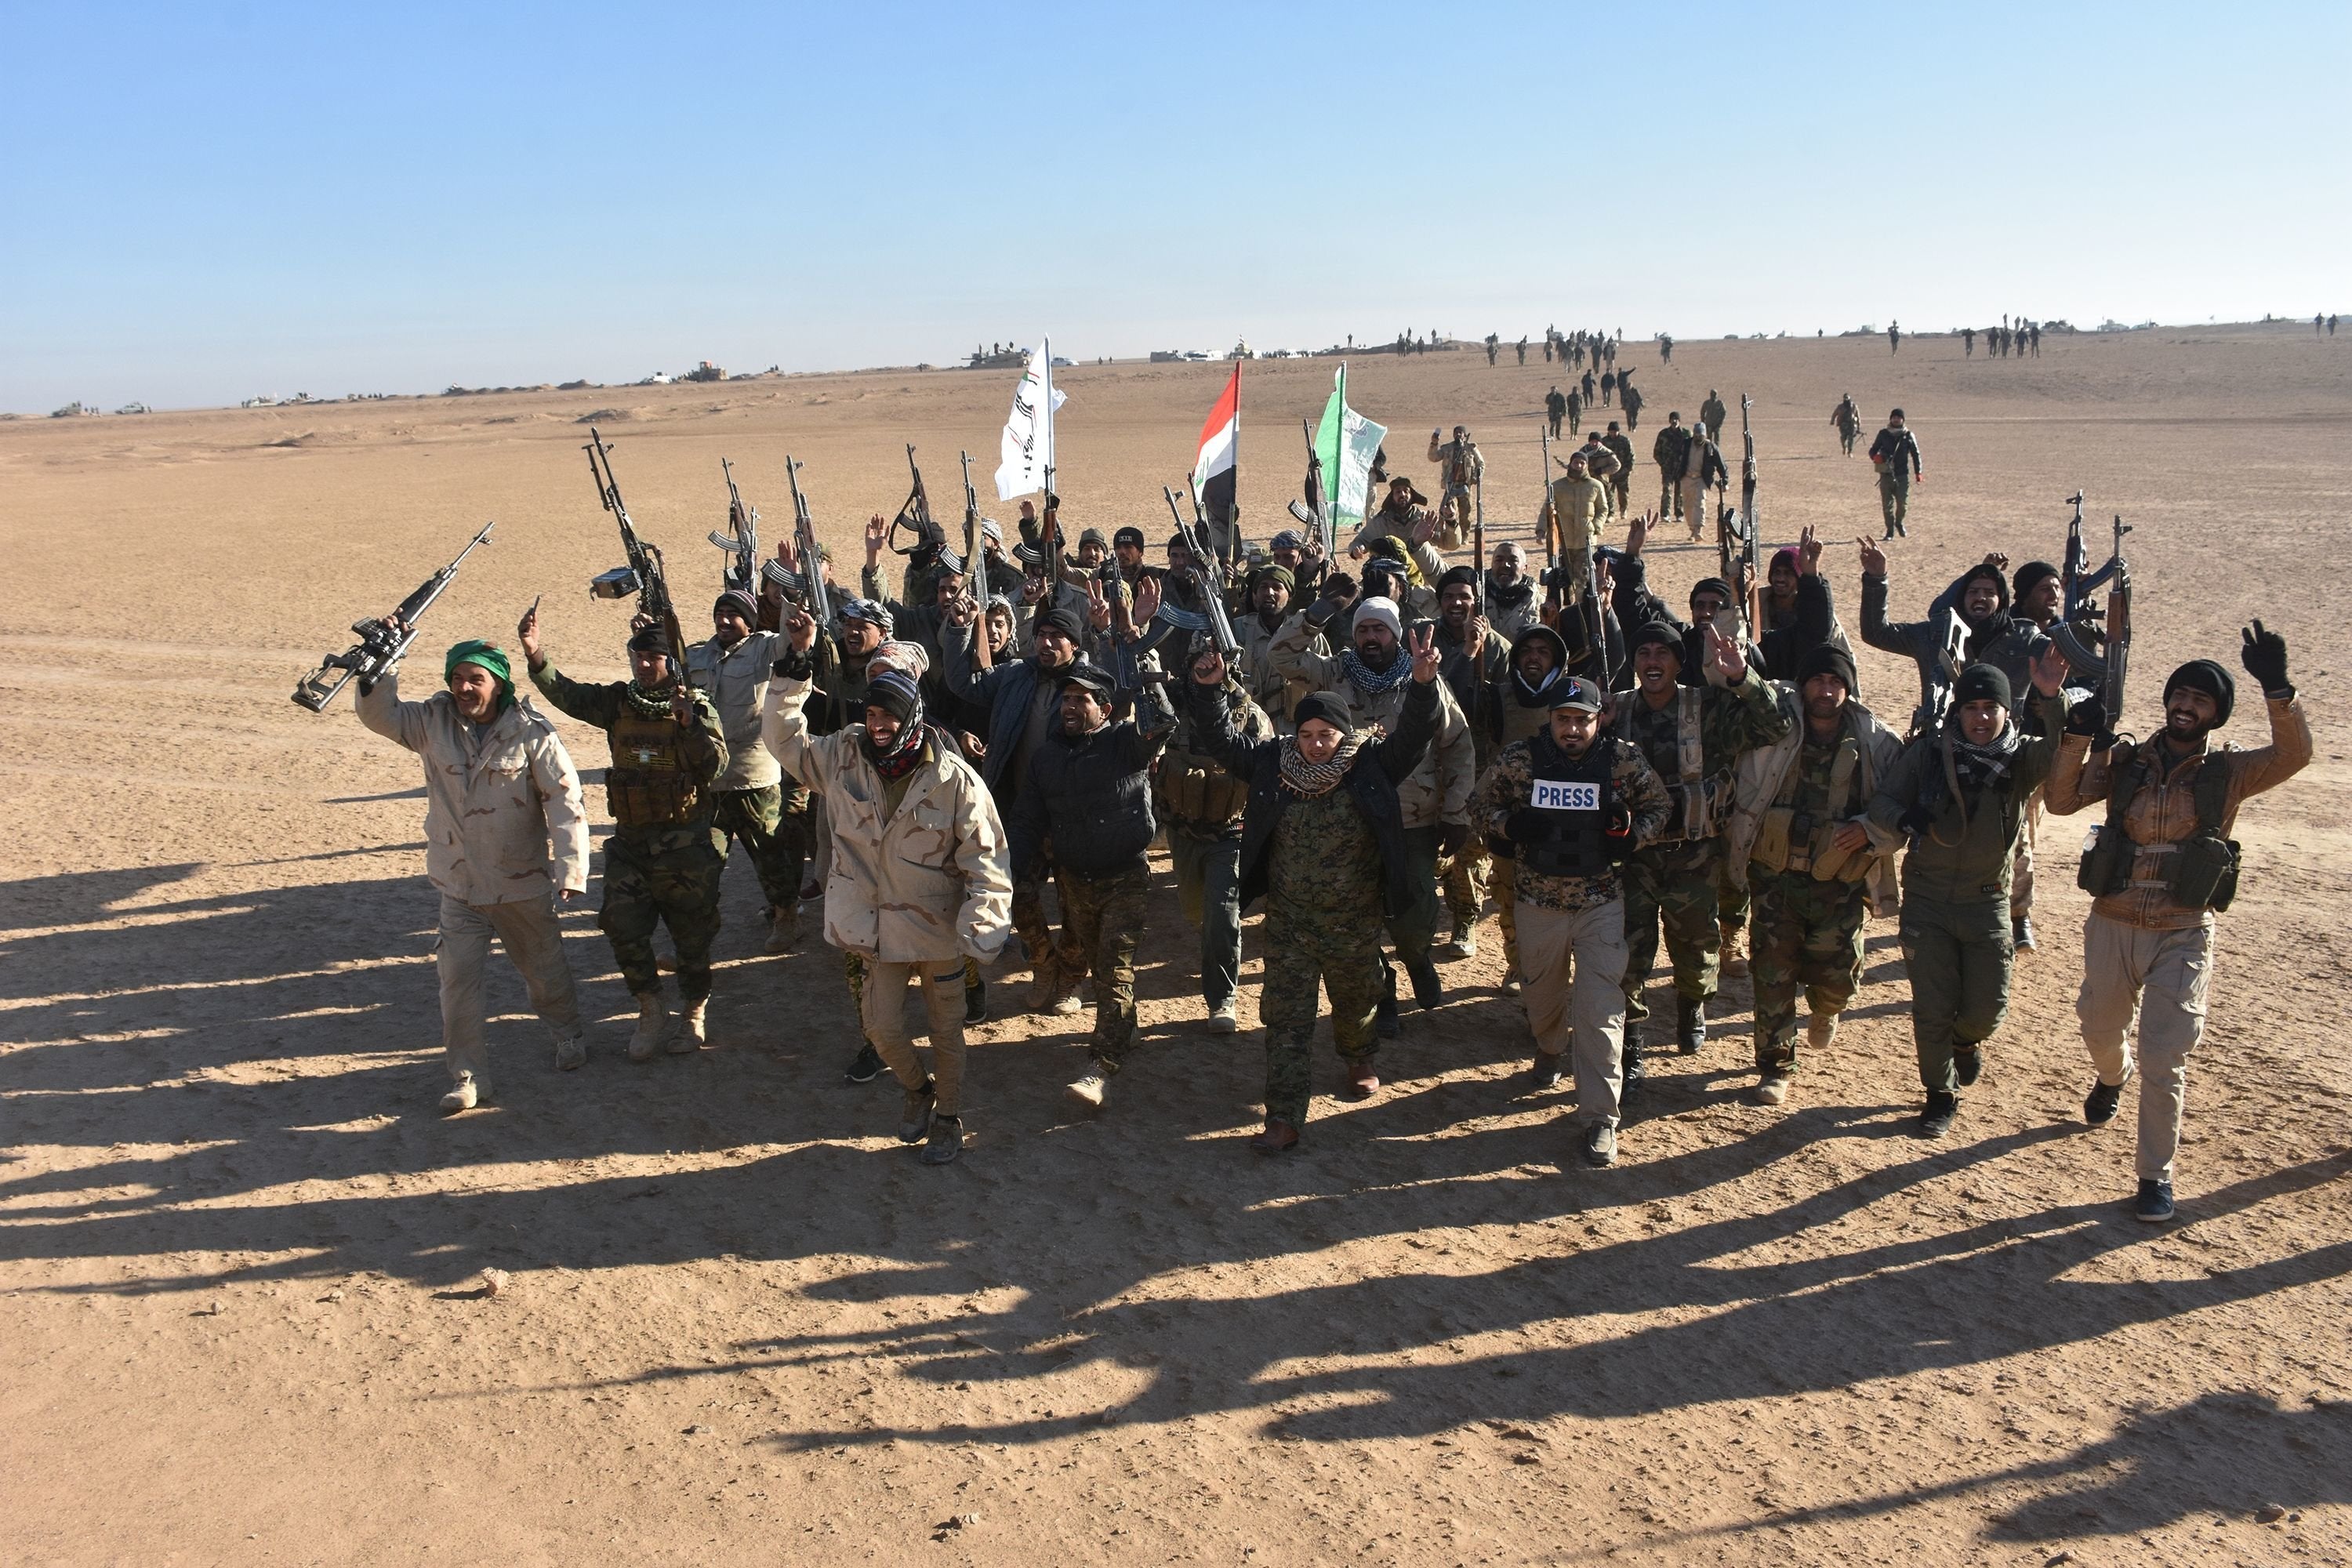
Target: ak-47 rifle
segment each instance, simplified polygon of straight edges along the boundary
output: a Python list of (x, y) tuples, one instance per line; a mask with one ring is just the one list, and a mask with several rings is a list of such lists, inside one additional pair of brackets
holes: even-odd
[(1551, 506), (1551, 475), (1548, 429), (1538, 429), (1541, 452), (1541, 486), (1538, 521), (1546, 558), (1544, 581), (1548, 583), (1557, 565), (1557, 530)]
[(722, 456), (722, 471), (730, 496), (728, 531), (711, 531), (708, 542), (734, 557), (731, 564), (722, 570), (724, 590), (740, 590), (757, 597), (761, 574), (760, 569), (757, 509), (745, 503), (732, 477), (730, 461)]
[(303, 677), (291, 695), (291, 700), (311, 711), (322, 712), (347, 682), (357, 677), (362, 695), (403, 657), (418, 634), (416, 622), (450, 585), (467, 553), (489, 539), (495, 522), (487, 522), (452, 561), (434, 573), (385, 617), (362, 619), (351, 627), (360, 641), (342, 653), (325, 655), (317, 669)]
[[(2109, 561), (2095, 572), (2077, 576), (2082, 603), (2075, 604), (2076, 585), (2068, 585), (2068, 611), (2051, 627), (2051, 637), (2067, 660), (2072, 674), (2099, 687), (2105, 721), (2111, 728), (2120, 721), (2132, 633), (2130, 574), (2122, 551), (2122, 537), (2133, 530), (2116, 515), (2113, 522), (2113, 547)], [(2075, 575), (2075, 553), (2079, 547), (2079, 500), (2076, 497), (2077, 513), (2067, 552), (2069, 575)], [(2092, 593), (2103, 583), (2107, 588), (2107, 601), (2103, 610), (2087, 603)]]
[(992, 663), (987, 618), (991, 592), (981, 530), (982, 521), (976, 493), (971, 479), (969, 452), (960, 452), (964, 498), (964, 527), (966, 592), (977, 603), (972, 658), (975, 669), (987, 669)]
[(666, 580), (660, 550), (639, 540), (628, 515), (610, 464), (610, 448), (593, 426), (591, 442), (584, 447), (603, 507), (616, 519), (629, 564), (601, 574), (591, 582), (591, 596), (614, 599), (637, 595), (640, 613), (660, 626), (670, 650), (674, 678), (683, 679), (686, 670), (685, 638)]
[(1304, 482), (1304, 500), (1290, 502), (1288, 510), (1295, 520), (1315, 531), (1321, 542), (1327, 560), (1335, 554), (1334, 519), (1325, 488), (1319, 455), (1316, 449), (1314, 426), (1302, 420), (1307, 456), (1307, 468)]
[[(932, 518), (924, 484), (915, 459), (916, 447), (909, 443), (906, 447), (911, 479), (910, 494), (892, 521), (888, 534), (892, 552), (909, 558), (909, 569), (919, 575), (939, 563), (947, 552), (944, 531)], [(915, 542), (902, 548), (894, 542), (902, 531), (912, 534)]]
[(795, 511), (795, 547), (801, 567), (800, 584), (806, 599), (808, 613), (821, 630), (830, 626), (833, 618), (833, 605), (824, 577), (823, 562), (809, 507), (796, 477), (803, 466), (787, 454), (785, 458), (788, 483)]
[(1759, 552), (1759, 528), (1756, 507), (1757, 467), (1751, 422), (1752, 400), (1745, 392), (1741, 395), (1743, 457), (1740, 505), (1735, 513), (1727, 508), (1718, 520), (1719, 574), (1733, 585), (1738, 596), (1738, 608), (1748, 636), (1757, 636)]
[[(1229, 664), (1238, 658), (1243, 647), (1234, 631), (1223, 597), (1223, 586), (1212, 566), (1218, 559), (1205, 551), (1207, 529), (1195, 492), (1193, 503), (1194, 521), (1188, 524), (1179, 508), (1173, 489), (1163, 485), (1163, 493), (1175, 521), (1177, 531), (1192, 560), (1192, 575), (1201, 594), (1208, 628), (1218, 652)], [(1188, 473), (1188, 489), (1192, 479)]]
[(1483, 613), (1483, 589), (1486, 563), (1483, 514), (1483, 479), (1473, 487), (1474, 498), (1474, 523), (1473, 528), (1474, 570), (1477, 574), (1476, 582), (1483, 586), (1476, 600)]

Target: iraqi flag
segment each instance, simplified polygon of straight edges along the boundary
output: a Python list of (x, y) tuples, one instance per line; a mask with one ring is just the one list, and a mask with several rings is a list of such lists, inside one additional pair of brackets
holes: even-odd
[(1216, 539), (1216, 545), (1231, 557), (1231, 537), (1235, 513), (1241, 362), (1236, 359), (1231, 377), (1204, 424), (1192, 475), (1197, 499)]

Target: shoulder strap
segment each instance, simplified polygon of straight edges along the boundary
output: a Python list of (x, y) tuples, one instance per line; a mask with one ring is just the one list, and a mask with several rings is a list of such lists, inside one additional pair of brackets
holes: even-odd
[(2219, 837), (2226, 813), (2231, 773), (2229, 750), (2225, 750), (2207, 754), (2200, 763), (2192, 789), (2198, 831)]

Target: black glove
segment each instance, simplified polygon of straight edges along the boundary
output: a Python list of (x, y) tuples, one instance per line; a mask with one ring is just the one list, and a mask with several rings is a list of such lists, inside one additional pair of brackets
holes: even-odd
[(777, 679), (813, 679), (814, 672), (813, 650), (795, 651), (787, 647), (772, 665), (771, 673)]
[(2067, 712), (2065, 733), (2095, 738), (2104, 732), (2106, 725), (2103, 696), (2099, 691), (2092, 691), (2082, 695), (2071, 703)]
[(2258, 618), (2242, 630), (2242, 663), (2245, 670), (2258, 681), (2266, 695), (2293, 694), (2287, 670), (2287, 646), (2282, 635), (2268, 631)]
[(1441, 855), (1451, 858), (1458, 855), (1470, 840), (1471, 831), (1468, 823), (1444, 822), (1438, 826), (1438, 845)]
[(1899, 818), (1897, 826), (1903, 833), (1913, 837), (1926, 837), (1933, 826), (1932, 813), (1924, 805), (1915, 805)]

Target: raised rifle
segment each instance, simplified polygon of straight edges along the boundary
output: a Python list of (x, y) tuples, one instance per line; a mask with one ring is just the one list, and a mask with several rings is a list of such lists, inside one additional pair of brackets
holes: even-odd
[(1474, 525), (1473, 529), (1474, 571), (1478, 574), (1476, 579), (1482, 589), (1478, 596), (1483, 612), (1483, 586), (1486, 566), (1483, 511), (1483, 479), (1473, 487), (1474, 500)]
[(833, 607), (824, 575), (823, 562), (808, 504), (796, 478), (803, 465), (786, 455), (785, 459), (789, 487), (795, 511), (795, 531), (796, 551), (802, 570), (800, 586), (804, 594), (810, 616), (821, 630), (832, 624)]
[(974, 626), (973, 663), (976, 669), (987, 669), (992, 663), (987, 620), (991, 588), (982, 542), (981, 512), (971, 474), (969, 452), (960, 452), (964, 498), (964, 528), (966, 590), (978, 605)]
[(1749, 636), (1757, 636), (1759, 539), (1756, 505), (1757, 467), (1751, 421), (1752, 399), (1743, 392), (1741, 398), (1743, 452), (1740, 505), (1736, 512), (1726, 508), (1718, 519), (1719, 574), (1737, 591), (1739, 609)]
[(730, 460), (721, 457), (722, 471), (730, 496), (728, 531), (710, 531), (708, 542), (734, 557), (731, 563), (721, 572), (724, 590), (739, 590), (757, 597), (761, 575), (760, 570), (757, 509), (746, 505), (732, 477)]
[(1193, 521), (1188, 524), (1180, 510), (1173, 488), (1163, 486), (1163, 493), (1175, 521), (1178, 532), (1192, 560), (1192, 577), (1201, 593), (1208, 628), (1217, 650), (1229, 664), (1238, 658), (1242, 650), (1223, 602), (1222, 585), (1209, 566), (1216, 558), (1204, 552), (1207, 529), (1195, 495)]
[(487, 522), (450, 563), (441, 567), (408, 595), (389, 616), (359, 620), (351, 628), (360, 640), (342, 653), (325, 655), (318, 668), (300, 679), (290, 699), (312, 712), (322, 712), (347, 682), (357, 677), (363, 695), (404, 655), (418, 635), (417, 621), (452, 583), (461, 563), (474, 548), (488, 541), (495, 521)]
[[(916, 447), (909, 443), (906, 447), (911, 479), (910, 494), (891, 522), (888, 537), (892, 552), (910, 558), (910, 569), (919, 575), (940, 562), (945, 553), (946, 539), (943, 530), (932, 518), (924, 484), (915, 459)], [(913, 542), (904, 547), (894, 542), (902, 531), (912, 535)]]
[[(2111, 558), (2097, 571), (2079, 576), (2081, 604), (2075, 604), (2076, 589), (2070, 584), (2068, 612), (2052, 626), (2050, 636), (2068, 662), (2071, 674), (2099, 688), (2106, 722), (2111, 728), (2119, 722), (2132, 634), (2130, 573), (2122, 550), (2122, 537), (2133, 530), (2116, 515), (2114, 521)], [(2070, 537), (2068, 564), (2071, 574), (2079, 543), (2079, 497), (2074, 535)], [(2107, 601), (2103, 610), (2089, 604), (2091, 594), (2102, 584), (2107, 587)]]
[(1334, 521), (1326, 493), (1321, 463), (1315, 443), (1315, 432), (1312, 424), (1303, 420), (1302, 426), (1307, 447), (1307, 467), (1303, 487), (1304, 500), (1291, 502), (1287, 509), (1295, 520), (1316, 532), (1323, 546), (1327, 560), (1335, 554)]
[(1552, 478), (1550, 468), (1548, 429), (1538, 429), (1541, 452), (1541, 486), (1538, 521), (1546, 558), (1544, 581), (1548, 583), (1557, 565), (1557, 531), (1551, 500)]
[(682, 627), (666, 582), (660, 550), (639, 540), (624, 503), (610, 462), (610, 449), (592, 426), (592, 441), (584, 447), (603, 507), (617, 521), (628, 564), (600, 574), (590, 584), (593, 597), (617, 599), (635, 594), (639, 599), (639, 613), (661, 626), (669, 649), (674, 675), (682, 679), (687, 668)]

